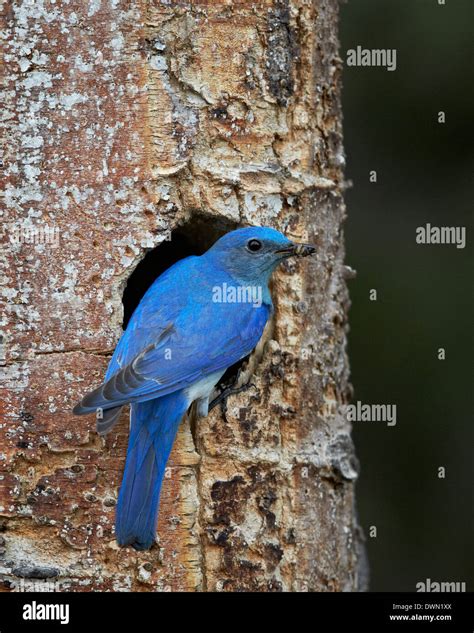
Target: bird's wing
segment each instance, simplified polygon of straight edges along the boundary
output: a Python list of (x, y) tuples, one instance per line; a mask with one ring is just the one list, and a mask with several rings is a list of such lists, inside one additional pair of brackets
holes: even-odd
[[(147, 344), (99, 387), (85, 396), (73, 411), (77, 414), (89, 413), (99, 408), (108, 409), (132, 402), (140, 402), (163, 396), (189, 386), (205, 376), (230, 366), (248, 354), (254, 348), (261, 336), (271, 310), (266, 304), (254, 308), (252, 304), (217, 304), (207, 299), (201, 302), (191, 301), (179, 313), (175, 320), (166, 324), (159, 332), (155, 329), (155, 339), (149, 342), (148, 331), (145, 337)], [(140, 330), (135, 330), (134, 337), (140, 336)]]
[(191, 297), (185, 290), (187, 284), (192, 283), (196, 287), (196, 280), (199, 276), (199, 257), (189, 257), (179, 261), (157, 278), (142, 298), (131, 318), (116, 347), (109, 364), (105, 378), (105, 382), (128, 364), (148, 346), (155, 342), (170, 323), (174, 322), (188, 303)]

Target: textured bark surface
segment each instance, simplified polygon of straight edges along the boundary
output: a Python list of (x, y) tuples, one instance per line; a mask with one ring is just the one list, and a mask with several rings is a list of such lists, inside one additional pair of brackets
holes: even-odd
[[(337, 38), (338, 0), (193, 1), (177, 0), (16, 1), (3, 3), (1, 42), (3, 53), (2, 172), (3, 208), (0, 466), (0, 571), (5, 590), (16, 586), (19, 578), (52, 577), (70, 590), (194, 590), (333, 591), (362, 589), (365, 581), (360, 571), (361, 541), (354, 510), (354, 481), (358, 473), (348, 425), (340, 411), (349, 394), (345, 333), (348, 299), (344, 278), (342, 225), (344, 217), (338, 42)], [(105, 441), (95, 434), (93, 416), (75, 419), (69, 411), (83, 392), (99, 383), (121, 331), (123, 287), (146, 252), (169, 237), (169, 232), (181, 226), (196, 243), (207, 244), (224, 231), (248, 223), (274, 226), (296, 240), (316, 242), (319, 254), (312, 261), (290, 262), (274, 276), (275, 316), (246, 372), (254, 386), (229, 400), (226, 414), (215, 408), (207, 419), (182, 423), (163, 487), (157, 546), (146, 553), (117, 548), (113, 536), (114, 511), (128, 437), (126, 415)], [(26, 243), (25, 235), (46, 226), (58, 230), (59, 243)], [(11, 239), (18, 229), (24, 239)]]

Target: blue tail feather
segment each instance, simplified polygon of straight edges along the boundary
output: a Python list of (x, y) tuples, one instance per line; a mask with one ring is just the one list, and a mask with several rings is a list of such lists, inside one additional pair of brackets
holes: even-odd
[(139, 550), (149, 549), (155, 541), (156, 527), (161, 486), (166, 465), (179, 424), (187, 408), (187, 402), (181, 391), (161, 398), (137, 404), (131, 405), (131, 428), (125, 468), (117, 505), (116, 520), (116, 539), (120, 546), (130, 545)]

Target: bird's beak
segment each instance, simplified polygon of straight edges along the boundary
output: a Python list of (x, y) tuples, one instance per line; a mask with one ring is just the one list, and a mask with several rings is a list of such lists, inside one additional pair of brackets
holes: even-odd
[(316, 246), (309, 244), (294, 243), (286, 247), (275, 251), (280, 254), (285, 255), (288, 257), (294, 256), (301, 257), (305, 257), (314, 254), (316, 251)]

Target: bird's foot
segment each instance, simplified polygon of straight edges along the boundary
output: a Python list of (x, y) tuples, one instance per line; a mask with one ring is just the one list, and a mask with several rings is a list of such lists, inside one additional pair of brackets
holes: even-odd
[(256, 389), (256, 385), (250, 382), (239, 387), (237, 388), (231, 386), (224, 389), (209, 405), (209, 411), (213, 409), (217, 404), (221, 403), (223, 413), (225, 414), (227, 410), (227, 401), (228, 397), (232, 395), (236, 395), (252, 387)]

